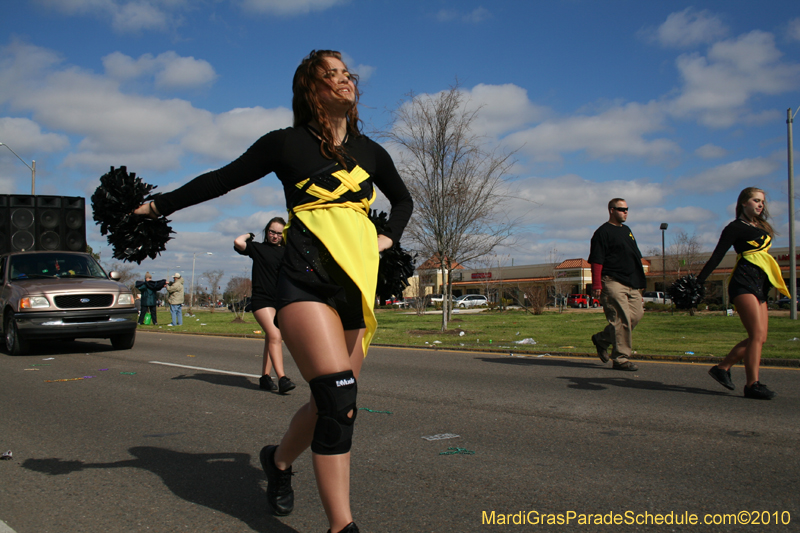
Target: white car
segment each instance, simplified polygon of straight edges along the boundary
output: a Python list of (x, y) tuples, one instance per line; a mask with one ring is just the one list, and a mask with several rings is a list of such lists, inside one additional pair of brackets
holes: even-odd
[(454, 303), (455, 307), (462, 308), (475, 307), (488, 305), (488, 300), (486, 296), (478, 294), (471, 294), (460, 297)]

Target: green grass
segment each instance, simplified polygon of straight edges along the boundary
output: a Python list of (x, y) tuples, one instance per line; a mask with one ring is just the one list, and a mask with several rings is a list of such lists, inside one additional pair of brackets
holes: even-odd
[[(505, 350), (515, 353), (556, 353), (595, 354), (595, 349), (589, 339), (606, 325), (603, 314), (583, 311), (562, 313), (548, 312), (537, 317), (520, 311), (486, 312), (475, 314), (454, 314), (448, 333), (441, 333), (441, 315), (430, 314), (421, 316), (394, 310), (378, 310), (379, 328), (373, 343), (421, 347), (486, 349)], [(731, 347), (747, 336), (738, 316), (727, 317), (719, 313), (703, 313), (692, 317), (685, 313), (647, 312), (634, 332), (634, 350), (640, 355), (655, 355), (678, 356), (690, 352), (699, 357), (724, 357)], [(263, 333), (253, 333), (261, 330), (250, 312), (244, 315), (244, 323), (233, 323), (233, 314), (226, 312), (197, 312), (195, 317), (184, 317), (184, 326), (175, 328), (167, 327), (169, 314), (165, 313), (161, 330), (212, 334), (245, 335), (252, 337), (263, 337)], [(769, 317), (769, 337), (763, 351), (763, 358), (800, 359), (800, 341), (790, 340), (800, 337), (800, 323), (790, 320), (786, 311), (783, 315)], [(526, 338), (535, 339), (536, 345), (515, 344)], [(140, 326), (144, 331), (157, 329), (152, 326)]]

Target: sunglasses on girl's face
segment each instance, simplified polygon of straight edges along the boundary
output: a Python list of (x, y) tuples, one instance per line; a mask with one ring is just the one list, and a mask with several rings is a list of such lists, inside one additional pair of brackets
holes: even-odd
[(617, 211), (624, 212), (628, 212), (628, 207), (613, 207), (611, 208)]
[(277, 232), (270, 230), (268, 230), (268, 234), (270, 235), (277, 236), (281, 236), (282, 234), (281, 232)]

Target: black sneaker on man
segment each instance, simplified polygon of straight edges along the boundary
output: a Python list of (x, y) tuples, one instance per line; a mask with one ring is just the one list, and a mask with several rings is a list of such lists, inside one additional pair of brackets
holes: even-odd
[(753, 383), (753, 385), (749, 387), (747, 386), (744, 387), (744, 397), (751, 399), (759, 399), (770, 400), (777, 396), (777, 393), (767, 388), (767, 386), (757, 381)]
[(732, 381), (731, 377), (730, 370), (723, 370), (716, 366), (711, 367), (708, 372), (711, 377), (724, 387), (730, 390), (734, 390), (735, 386)]
[(279, 394), (284, 394), (294, 389), (296, 386), (288, 377), (284, 376), (279, 379), (278, 388)]
[(633, 363), (629, 361), (626, 361), (622, 363), (618, 363), (617, 361), (613, 361), (613, 370), (632, 371), (638, 371), (638, 366)]
[(273, 513), (278, 516), (285, 516), (289, 514), (293, 511), (294, 501), (294, 493), (291, 486), (292, 470), (291, 466), (285, 470), (281, 470), (275, 465), (274, 458), (277, 445), (270, 445), (263, 448), (260, 453), (260, 461), (268, 482), (267, 491), (267, 502)]
[(278, 390), (278, 386), (277, 386), (269, 375), (263, 375), (259, 380), (259, 388), (263, 390), (274, 391)]
[(607, 348), (603, 348), (597, 340), (598, 334), (594, 334), (596, 335), (592, 335), (591, 339), (597, 351), (598, 356), (603, 363), (606, 363), (610, 360)]

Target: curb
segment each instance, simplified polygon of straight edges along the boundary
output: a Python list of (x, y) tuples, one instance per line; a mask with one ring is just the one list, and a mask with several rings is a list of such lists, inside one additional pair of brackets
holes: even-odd
[[(629, 360), (685, 362), (710, 364), (722, 362), (725, 358), (713, 356), (679, 355), (637, 354)], [(490, 348), (445, 347), (429, 346), (414, 346), (390, 344), (374, 343), (370, 346), (398, 348), (407, 348), (437, 351), (450, 351), (503, 354), (514, 354), (513, 350)], [(515, 354), (519, 357), (545, 355), (568, 357), (578, 357), (590, 359), (597, 359), (597, 354), (582, 352), (526, 351)], [(202, 333), (171, 331), (166, 332), (146, 331), (144, 333), (165, 333), (179, 335), (189, 335), (219, 337), (259, 339), (264, 339), (265, 335), (245, 334)], [(800, 368), (800, 359), (779, 359), (761, 358), (760, 366), (795, 368)]]

